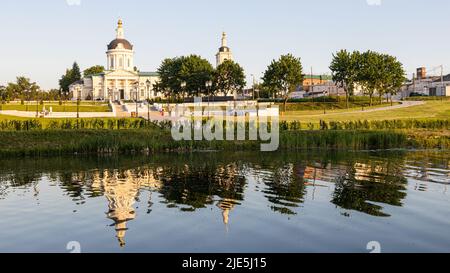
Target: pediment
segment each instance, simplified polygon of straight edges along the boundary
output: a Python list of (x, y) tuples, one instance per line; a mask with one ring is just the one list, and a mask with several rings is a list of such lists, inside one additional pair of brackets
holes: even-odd
[(110, 77), (137, 77), (139, 76), (137, 72), (128, 71), (124, 70), (117, 70), (113, 71), (107, 71), (105, 72), (105, 76)]

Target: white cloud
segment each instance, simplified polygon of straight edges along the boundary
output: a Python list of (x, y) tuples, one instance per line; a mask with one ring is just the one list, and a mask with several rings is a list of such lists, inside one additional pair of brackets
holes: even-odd
[(382, 4), (382, 0), (366, 0), (367, 4), (371, 6), (380, 6)]
[(80, 6), (81, 4), (81, 0), (66, 0), (66, 3), (70, 6)]

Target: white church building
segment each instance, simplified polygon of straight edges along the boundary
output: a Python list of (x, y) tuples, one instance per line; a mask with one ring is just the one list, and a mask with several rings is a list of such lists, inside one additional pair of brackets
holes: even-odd
[(75, 83), (70, 86), (70, 91), (73, 95), (74, 100), (79, 98), (82, 100), (88, 99), (99, 100), (110, 100), (114, 101), (123, 100), (143, 100), (150, 98), (160, 97), (163, 95), (153, 92), (153, 86), (159, 79), (157, 72), (142, 72), (136, 71), (134, 64), (134, 47), (129, 41), (125, 39), (122, 19), (118, 21), (116, 39), (110, 42), (107, 48), (107, 66), (105, 72), (87, 77), (80, 81)]
[[(107, 66), (105, 72), (87, 77), (69, 86), (69, 90), (74, 99), (88, 100), (115, 101), (123, 100), (127, 101), (134, 100), (143, 101), (147, 99), (164, 98), (164, 94), (159, 93), (153, 90), (153, 86), (159, 81), (159, 76), (157, 72), (141, 72), (137, 70), (134, 65), (134, 46), (125, 38), (122, 20), (119, 20), (116, 32), (116, 39), (110, 42), (107, 48)], [(230, 49), (227, 45), (227, 38), (225, 33), (222, 34), (222, 44), (216, 56), (216, 62), (217, 66), (227, 60), (233, 60), (233, 56)]]

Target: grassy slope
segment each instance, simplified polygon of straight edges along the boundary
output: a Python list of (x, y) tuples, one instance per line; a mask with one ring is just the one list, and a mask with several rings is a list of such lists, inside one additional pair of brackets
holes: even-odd
[[(303, 123), (317, 123), (321, 120), (328, 121), (345, 121), (368, 120), (382, 120), (405, 119), (450, 119), (450, 102), (446, 101), (442, 102), (438, 101), (429, 101), (423, 105), (385, 111), (369, 112), (363, 112), (359, 109), (341, 110), (333, 112), (329, 112), (324, 116), (323, 111), (301, 111), (289, 112), (281, 119), (289, 121), (297, 120)], [(350, 112), (348, 113), (342, 113), (344, 112)]]

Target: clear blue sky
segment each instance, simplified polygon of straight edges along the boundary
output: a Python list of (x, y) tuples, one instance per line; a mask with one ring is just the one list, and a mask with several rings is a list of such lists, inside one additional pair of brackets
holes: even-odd
[[(82, 69), (95, 64), (105, 65), (106, 46), (115, 36), (116, 22), (120, 16), (124, 21), (125, 35), (135, 46), (136, 64), (141, 71), (155, 71), (163, 58), (195, 53), (208, 59), (214, 64), (214, 57), (220, 44), (221, 31), (226, 31), (229, 36), (229, 45), (233, 51), (236, 59), (245, 69), (250, 81), (250, 74), (261, 75), (271, 60), (285, 53), (292, 53), (302, 58), (304, 68), (309, 72), (311, 65), (316, 73), (327, 73), (332, 53), (342, 48), (364, 50), (370, 49), (398, 56), (410, 76), (419, 65), (431, 68), (443, 64), (446, 73), (450, 71), (450, 37), (448, 33), (450, 0), (317, 0), (313, 1), (293, 0), (163, 0), (118, 0), (1, 0), (0, 5), (1, 16), (0, 67), (0, 86), (20, 75), (29, 77), (45, 88), (57, 87), (59, 76), (76, 60)], [(81, 5), (69, 5), (68, 2), (77, 2)], [(371, 4), (380, 1), (381, 5)]]

